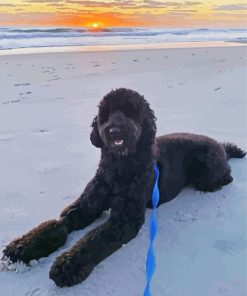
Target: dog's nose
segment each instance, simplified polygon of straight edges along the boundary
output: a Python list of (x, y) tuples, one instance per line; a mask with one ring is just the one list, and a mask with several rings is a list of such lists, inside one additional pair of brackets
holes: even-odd
[(109, 129), (109, 135), (112, 137), (116, 137), (120, 136), (121, 132), (121, 130), (117, 127), (113, 127)]

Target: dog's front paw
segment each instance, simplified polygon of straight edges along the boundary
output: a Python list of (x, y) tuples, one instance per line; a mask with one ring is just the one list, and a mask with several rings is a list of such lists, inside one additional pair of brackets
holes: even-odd
[(3, 258), (7, 258), (13, 263), (23, 259), (24, 252), (25, 248), (25, 242), (20, 239), (17, 239), (8, 244), (3, 251), (4, 256), (3, 257)]
[(49, 273), (49, 277), (55, 282), (58, 287), (65, 287), (65, 286), (69, 287), (79, 283), (86, 279), (89, 274), (90, 274), (94, 267), (94, 265), (92, 264), (83, 265), (83, 259), (76, 256), (74, 256), (68, 252), (65, 253), (58, 257), (52, 266)]
[(21, 261), (27, 263), (34, 259), (39, 259), (39, 258), (47, 256), (63, 245), (66, 240), (68, 233), (66, 227), (59, 222), (55, 220), (51, 220), (41, 224), (20, 238), (16, 239), (6, 246), (3, 252), (5, 258), (7, 258), (14, 263), (14, 262)]

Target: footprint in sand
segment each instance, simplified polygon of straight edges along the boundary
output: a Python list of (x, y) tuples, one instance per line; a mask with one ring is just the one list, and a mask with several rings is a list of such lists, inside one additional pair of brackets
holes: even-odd
[(27, 86), (32, 84), (30, 83), (16, 83), (18, 84), (14, 84), (14, 86)]
[(188, 222), (186, 221), (196, 222), (198, 218), (197, 217), (197, 210), (195, 214), (196, 215), (193, 215), (188, 213), (184, 213), (180, 211), (176, 211), (176, 214), (174, 218), (172, 219), (176, 222)]
[[(25, 94), (27, 95), (33, 93), (31, 92), (26, 92)], [(19, 96), (23, 96), (24, 94), (23, 93), (19, 93)], [(24, 98), (26, 97), (21, 97)]]
[(37, 296), (41, 295), (41, 289), (37, 288), (36, 288), (33, 290), (29, 291), (25, 293), (25, 296)]
[(1, 103), (3, 104), (16, 103), (20, 102), (20, 99), (18, 99), (17, 100), (5, 101)]
[(237, 252), (237, 251), (235, 243), (227, 240), (218, 240), (216, 241), (215, 242), (214, 247), (218, 250), (224, 253), (229, 254), (233, 254)]
[(227, 60), (223, 58), (221, 59), (215, 59), (214, 62), (217, 63), (222, 63), (226, 61)]
[(34, 168), (37, 173), (42, 174), (47, 174), (57, 172), (62, 168), (63, 164), (57, 164), (47, 163), (43, 163), (38, 166)]
[(46, 133), (50, 131), (47, 129), (39, 129), (37, 130), (33, 130), (33, 133)]
[(50, 133), (51, 132), (47, 129), (36, 129), (31, 131), (32, 134), (36, 134), (37, 135)]
[(76, 197), (72, 195), (68, 195), (70, 196), (66, 196), (61, 199), (65, 200), (72, 200)]
[(59, 80), (62, 78), (58, 77), (57, 78), (49, 79), (46, 81), (49, 82)]
[(219, 87), (217, 88), (213, 89), (216, 91), (221, 89), (221, 87)]
[(4, 135), (0, 135), (0, 141), (9, 141), (13, 139), (14, 137), (15, 136), (11, 134), (8, 134)]

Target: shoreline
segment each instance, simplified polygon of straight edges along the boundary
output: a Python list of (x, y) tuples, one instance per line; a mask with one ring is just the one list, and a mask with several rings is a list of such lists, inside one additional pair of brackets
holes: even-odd
[(10, 49), (6, 49), (0, 50), (0, 56), (19, 55), (35, 54), (56, 53), (79, 52), (92, 52), (115, 51), (138, 50), (158, 49), (162, 49), (197, 48), (201, 48), (224, 47), (243, 47), (247, 46), (247, 44), (239, 42), (219, 41), (201, 41), (199, 42), (187, 42), (165, 43), (159, 43), (137, 44), (133, 44), (111, 45), (101, 45), (83, 46), (79, 46), (43, 47), (21, 48)]

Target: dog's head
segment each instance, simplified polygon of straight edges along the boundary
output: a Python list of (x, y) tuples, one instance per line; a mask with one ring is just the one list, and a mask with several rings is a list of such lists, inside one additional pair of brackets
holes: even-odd
[(139, 149), (145, 150), (149, 146), (153, 144), (155, 140), (156, 127), (154, 114), (146, 100), (138, 93), (129, 89), (121, 88), (110, 92), (103, 98), (99, 105), (99, 110), (98, 114), (94, 119), (92, 125), (92, 130), (90, 138), (93, 145), (99, 148), (105, 147), (113, 154), (120, 157), (128, 156), (135, 153)]

